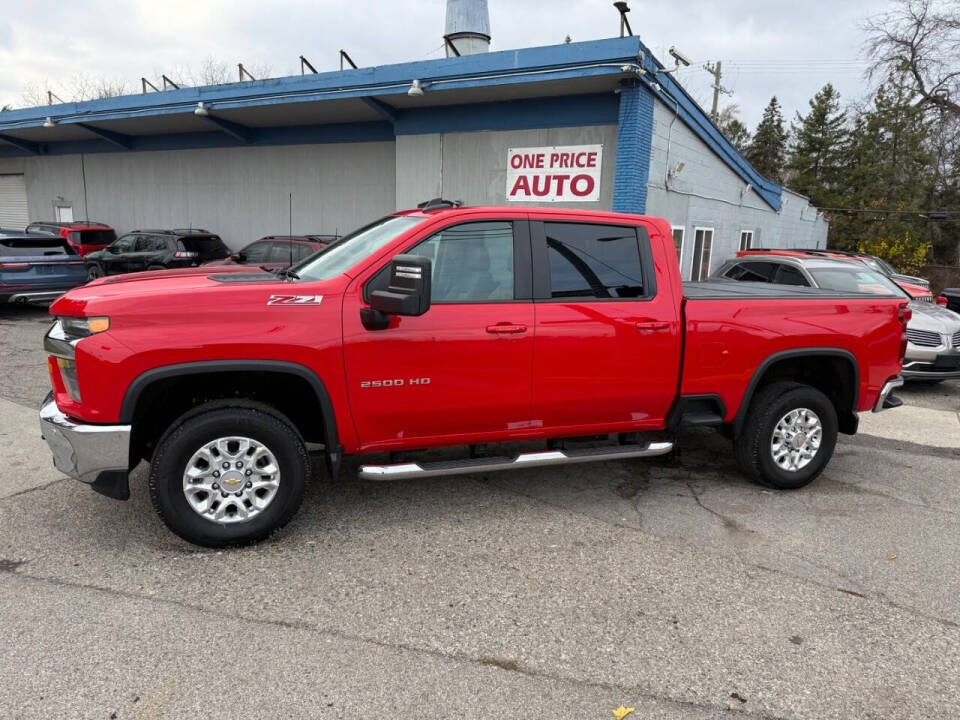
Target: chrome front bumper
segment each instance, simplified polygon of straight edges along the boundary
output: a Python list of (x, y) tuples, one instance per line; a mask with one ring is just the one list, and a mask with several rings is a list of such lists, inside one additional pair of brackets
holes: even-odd
[(875, 413), (882, 411), (882, 410), (902, 405), (902, 401), (892, 396), (892, 391), (904, 385), (904, 379), (900, 376), (896, 376), (885, 383), (872, 410)]
[(56, 406), (51, 392), (43, 402), (39, 415), (41, 434), (52, 451), (55, 467), (66, 475), (85, 483), (94, 484), (103, 473), (126, 473), (129, 469), (129, 454), (131, 431), (131, 425), (100, 425), (78, 424), (67, 418)]

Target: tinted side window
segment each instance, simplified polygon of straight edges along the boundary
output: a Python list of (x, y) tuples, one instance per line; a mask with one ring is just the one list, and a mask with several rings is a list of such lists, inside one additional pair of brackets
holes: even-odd
[(153, 237), (145, 235), (136, 236), (136, 242), (134, 248), (134, 252), (148, 252), (154, 250)]
[(305, 244), (299, 243), (294, 246), (294, 257), (296, 262), (303, 260), (316, 251), (312, 246)]
[(244, 254), (248, 263), (258, 263), (267, 262), (272, 243), (266, 242), (256, 242), (244, 249)]
[(421, 242), (407, 253), (431, 258), (432, 264), (432, 302), (441, 303), (476, 302), (513, 300), (514, 294), (514, 240), (512, 223), (505, 221), (467, 223), (447, 228)]
[(636, 298), (644, 295), (643, 271), (636, 231), (631, 227), (567, 223), (544, 223), (551, 280), (551, 298)]
[(809, 286), (802, 272), (793, 266), (782, 264), (778, 266), (774, 281), (775, 283), (788, 285), (801, 286)]
[(766, 262), (747, 262), (740, 265), (742, 272), (740, 276), (735, 279), (750, 282), (772, 282), (778, 266), (776, 263)]
[(268, 261), (275, 263), (290, 263), (291, 257), (294, 263), (305, 256), (298, 255), (299, 248), (302, 246), (298, 243), (282, 242), (274, 242)]
[(129, 252), (133, 249), (136, 236), (132, 235), (127, 235), (122, 237), (110, 246), (110, 247), (119, 252)]

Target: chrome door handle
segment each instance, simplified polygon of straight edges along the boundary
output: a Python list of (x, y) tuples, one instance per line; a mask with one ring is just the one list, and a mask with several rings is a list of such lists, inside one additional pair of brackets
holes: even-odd
[(493, 334), (520, 334), (527, 331), (527, 326), (522, 324), (501, 323), (493, 325), (486, 326), (486, 332)]

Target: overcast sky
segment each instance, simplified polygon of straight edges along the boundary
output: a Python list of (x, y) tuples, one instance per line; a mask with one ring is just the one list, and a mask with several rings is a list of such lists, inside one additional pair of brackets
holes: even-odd
[[(22, 92), (29, 83), (65, 95), (62, 84), (78, 72), (123, 81), (138, 91), (140, 78), (197, 66), (208, 56), (236, 65), (269, 66), (272, 76), (299, 73), (298, 56), (303, 53), (321, 71), (338, 68), (338, 49), (344, 47), (361, 67), (442, 56), (444, 0), (400, 2), (381, 0), (273, 0), (266, 2), (247, 0), (32, 0), (25, 2), (10, 1), (0, 17), (0, 104), (23, 105)], [(734, 93), (720, 104), (735, 102), (752, 130), (769, 98), (776, 93), (790, 118), (825, 82), (832, 81), (847, 101), (864, 96), (861, 22), (889, 8), (888, 0), (818, 0), (767, 2), (756, 0), (691, 0), (675, 3), (630, 0), (632, 28), (663, 62), (670, 61), (666, 51), (672, 44), (696, 62), (679, 76), (690, 93), (709, 109), (711, 78), (699, 67), (705, 61), (723, 60), (723, 85)], [(494, 51), (559, 43), (569, 34), (576, 42), (618, 35), (618, 14), (608, 0), (489, 0)]]

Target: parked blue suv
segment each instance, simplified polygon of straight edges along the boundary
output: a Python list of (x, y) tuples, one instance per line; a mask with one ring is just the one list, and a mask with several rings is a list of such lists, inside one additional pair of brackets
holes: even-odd
[(11, 302), (27, 303), (52, 301), (67, 291), (87, 281), (83, 259), (73, 251), (63, 238), (52, 235), (0, 229), (0, 303)]

